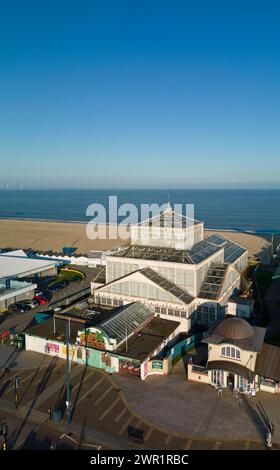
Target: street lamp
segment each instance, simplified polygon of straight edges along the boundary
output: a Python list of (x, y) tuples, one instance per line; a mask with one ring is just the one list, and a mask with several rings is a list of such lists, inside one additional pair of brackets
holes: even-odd
[(67, 420), (68, 424), (71, 424), (71, 410), (70, 391), (70, 371), (69, 350), (69, 343), (70, 329), (70, 325), (66, 323), (66, 404)]

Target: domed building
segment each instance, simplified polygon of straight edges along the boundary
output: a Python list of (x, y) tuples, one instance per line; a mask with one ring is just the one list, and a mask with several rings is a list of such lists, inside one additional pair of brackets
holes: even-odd
[(252, 326), (244, 319), (234, 316), (229, 316), (212, 326), (208, 331), (207, 335), (201, 342), (208, 344), (208, 355), (206, 364), (202, 365), (194, 365), (191, 360), (188, 369), (188, 376), (189, 380), (194, 380), (220, 387), (227, 387), (250, 393), (262, 389), (262, 385), (265, 387), (270, 387), (269, 391), (279, 391), (280, 372), (278, 363), (277, 367), (269, 357), (270, 353), (279, 355), (280, 349), (268, 344), (264, 344), (265, 328)]

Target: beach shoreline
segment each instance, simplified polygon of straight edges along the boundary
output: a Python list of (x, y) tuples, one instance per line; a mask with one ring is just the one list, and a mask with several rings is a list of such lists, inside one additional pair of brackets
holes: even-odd
[[(38, 222), (42, 222), (70, 224), (79, 224), (86, 225), (91, 221), (79, 220), (58, 219), (42, 218), (36, 218), (14, 217), (3, 217), (2, 218), (0, 214), (0, 225), (2, 221), (15, 221)], [(269, 231), (270, 230), (260, 231), (246, 230), (235, 228), (230, 228), (226, 229), (222, 227), (204, 227), (205, 230), (209, 232), (221, 232), (240, 233), (256, 235), (263, 236), (261, 235), (267, 236), (271, 236), (272, 234), (278, 232), (273, 230)], [(120, 223), (114, 224), (110, 223), (106, 223), (105, 226), (116, 226), (123, 225)], [(126, 225), (128, 224), (123, 224)]]
[[(77, 221), (67, 221), (30, 219), (2, 218), (0, 221), (0, 248), (23, 249), (30, 249), (44, 252), (49, 251), (58, 252), (62, 252), (63, 247), (71, 247), (76, 248), (75, 254), (87, 254), (91, 251), (107, 250), (130, 243), (130, 239), (124, 240), (119, 238), (109, 239), (109, 227), (116, 226), (115, 224), (105, 225), (106, 235), (106, 239), (99, 239), (91, 240), (87, 238), (86, 229), (88, 222)], [(269, 250), (271, 245), (271, 234), (244, 232), (232, 230), (211, 229), (205, 228), (205, 235), (216, 233), (223, 234), (248, 250), (249, 257), (253, 255), (258, 256), (266, 250)]]

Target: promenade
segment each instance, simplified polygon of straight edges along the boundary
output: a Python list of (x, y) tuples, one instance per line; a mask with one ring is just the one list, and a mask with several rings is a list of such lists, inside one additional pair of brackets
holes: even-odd
[[(236, 410), (225, 394), (220, 401), (213, 395), (214, 391), (204, 386), (204, 390), (209, 391), (202, 397), (198, 390), (184, 390), (184, 400), (182, 400), (183, 387), (188, 387), (187, 383), (179, 387), (179, 380), (172, 385), (178, 394), (172, 394), (172, 388), (164, 377), (161, 383), (142, 382), (132, 377), (112, 376), (92, 367), (85, 367), (73, 364), (71, 368), (72, 425), (67, 425), (65, 408), (66, 392), (66, 361), (34, 353), (22, 352), (17, 356), (17, 360), (2, 360), (2, 365), (14, 365), (8, 373), (0, 372), (0, 414), (8, 419), (16, 418), (20, 424), (16, 431), (16, 441), (21, 443), (27, 425), (45, 432), (58, 432), (59, 436), (68, 433), (77, 440), (107, 448), (183, 449), (265, 449), (263, 432), (251, 432), (253, 426), (244, 431), (243, 410)], [(131, 443), (128, 439), (128, 427), (132, 427), (143, 431), (144, 440), (143, 444)], [(19, 407), (15, 410), (13, 382), (15, 374), (21, 378), (22, 386), (19, 391)], [(49, 420), (48, 408), (62, 410), (62, 420), (56, 424)], [(279, 448), (279, 427), (276, 423), (277, 439), (274, 439), (274, 448)], [(224, 432), (231, 427), (232, 433)], [(0, 346), (1, 355), (5, 346)], [(197, 415), (199, 408), (203, 411)], [(218, 419), (219, 424), (214, 431)], [(29, 362), (30, 368), (25, 368)], [(166, 379), (172, 380), (172, 375)]]

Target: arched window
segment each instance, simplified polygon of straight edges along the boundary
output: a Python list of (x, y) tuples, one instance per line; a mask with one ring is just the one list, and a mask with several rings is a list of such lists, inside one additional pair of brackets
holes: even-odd
[(240, 351), (237, 349), (236, 348), (227, 346), (228, 347), (222, 347), (221, 350), (221, 355), (227, 357), (231, 357), (229, 358), (240, 360)]

